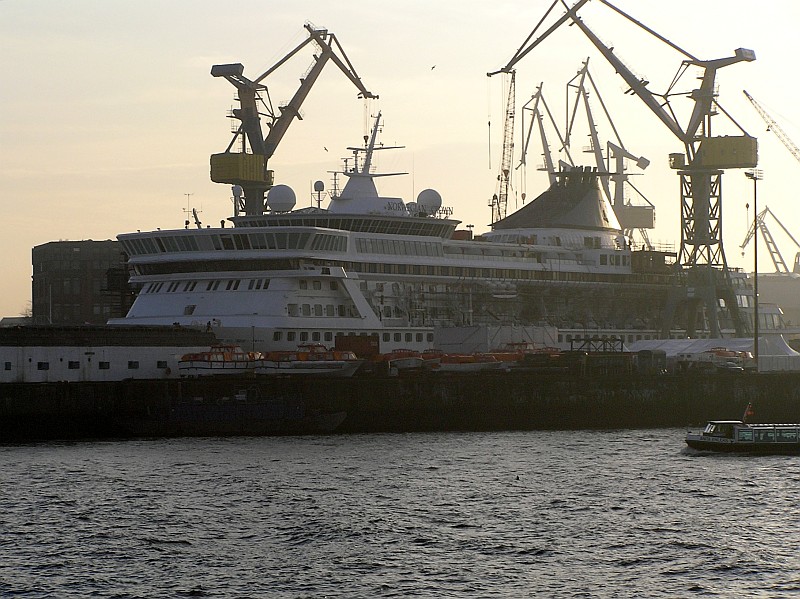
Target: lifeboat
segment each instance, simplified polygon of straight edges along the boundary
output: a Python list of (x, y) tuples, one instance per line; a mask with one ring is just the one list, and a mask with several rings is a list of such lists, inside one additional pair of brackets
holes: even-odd
[(419, 351), (408, 349), (397, 349), (389, 353), (380, 354), (377, 358), (379, 362), (385, 362), (390, 369), (396, 369), (397, 371), (418, 369), (423, 367), (424, 360)]
[(181, 376), (200, 376), (241, 374), (255, 371), (258, 364), (265, 357), (259, 352), (245, 352), (240, 346), (219, 344), (212, 346), (208, 351), (185, 354), (179, 359), (179, 372)]
[(267, 353), (256, 367), (256, 373), (268, 375), (291, 374), (311, 374), (335, 376), (352, 376), (364, 361), (357, 358), (355, 352), (330, 349), (320, 344), (301, 344), (296, 351), (276, 351)]
[(476, 372), (488, 370), (502, 370), (507, 369), (507, 364), (499, 360), (491, 354), (483, 353), (476, 353), (472, 354), (442, 354), (439, 361), (438, 365), (434, 365), (433, 370), (439, 372), (453, 372), (457, 373), (470, 372)]

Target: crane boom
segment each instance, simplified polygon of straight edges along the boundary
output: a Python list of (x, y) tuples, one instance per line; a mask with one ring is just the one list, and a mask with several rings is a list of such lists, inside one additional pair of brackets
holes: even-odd
[(742, 91), (768, 126), (768, 130), (772, 131), (790, 152), (796, 160), (800, 161), (800, 150), (778, 124), (754, 98), (745, 90)]

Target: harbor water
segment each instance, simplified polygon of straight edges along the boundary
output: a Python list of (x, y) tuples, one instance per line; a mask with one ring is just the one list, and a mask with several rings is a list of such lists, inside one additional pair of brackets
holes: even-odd
[(683, 429), (652, 430), (381, 434), (290, 437), (166, 439), (29, 444), (0, 446), (0, 596), (45, 597), (274, 597), (278, 598), (359, 597), (780, 597), (800, 593), (800, 531), (797, 508), (800, 461), (797, 457), (747, 457), (694, 453), (684, 449)]

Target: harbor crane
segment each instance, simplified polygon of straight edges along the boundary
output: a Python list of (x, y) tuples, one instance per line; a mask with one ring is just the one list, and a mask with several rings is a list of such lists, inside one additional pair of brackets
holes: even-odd
[[(722, 234), (722, 174), (724, 168), (754, 168), (757, 163), (757, 141), (742, 129), (718, 103), (716, 88), (716, 74), (719, 69), (741, 62), (755, 61), (755, 52), (742, 48), (735, 49), (733, 56), (709, 60), (701, 60), (678, 46), (605, 0), (598, 1), (683, 56), (679, 69), (665, 93), (657, 94), (648, 89), (649, 81), (634, 74), (612, 48), (603, 43), (577, 13), (589, 0), (580, 0), (570, 7), (564, 0), (555, 0), (506, 66), (488, 75), (507, 72), (562, 25), (569, 22), (582, 32), (629, 86), (628, 92), (638, 97), (683, 145), (684, 152), (670, 154), (670, 166), (678, 172), (681, 180), (681, 242), (678, 262), (686, 271), (686, 285), (681, 296), (677, 294), (671, 299), (663, 323), (663, 333), (667, 334), (678, 306), (685, 305), (687, 312), (687, 336), (695, 336), (697, 311), (704, 307), (710, 336), (716, 338), (721, 335), (719, 323), (722, 306), (727, 306), (738, 336), (743, 335), (746, 326), (739, 312), (723, 247)], [(740, 136), (712, 137), (711, 117), (721, 112), (742, 132)], [(680, 123), (669, 101), (672, 96), (687, 97), (695, 103), (685, 125)], [(701, 70), (700, 86), (687, 92), (675, 92), (676, 83), (692, 66)], [(552, 25), (534, 39), (537, 32), (556, 6), (562, 6), (567, 10)]]
[(798, 248), (800, 244), (789, 231), (767, 206), (762, 211), (757, 214), (755, 221), (751, 225), (740, 248), (744, 250), (755, 235), (756, 225), (763, 238), (771, 257), (776, 273), (789, 273), (793, 271), (788, 268), (777, 246), (772, 235), (767, 226), (766, 222), (766, 218), (769, 214)]
[(773, 132), (794, 157), (796, 160), (800, 161), (800, 150), (778, 124), (756, 100), (745, 90), (742, 91), (768, 126), (768, 130)]
[[(214, 65), (211, 69), (211, 76), (225, 78), (236, 88), (239, 107), (232, 110), (232, 117), (241, 121), (224, 153), (211, 155), (211, 181), (239, 186), (234, 195), (236, 216), (241, 210), (247, 215), (259, 215), (263, 213), (265, 194), (274, 184), (274, 174), (268, 167), (268, 163), (295, 118), (301, 120), (300, 108), (326, 64), (331, 60), (343, 72), (358, 89), (360, 98), (377, 98), (363, 84), (333, 33), (306, 23), (308, 37), (266, 71), (252, 80), (244, 76), (244, 66), (239, 63)], [(267, 86), (261, 82), (309, 44), (315, 47), (313, 62), (307, 72), (300, 80), (300, 85), (289, 102), (276, 108), (272, 103)], [(268, 134), (264, 136), (261, 124), (261, 116), (267, 117)], [(237, 141), (241, 142), (239, 151), (232, 151)]]

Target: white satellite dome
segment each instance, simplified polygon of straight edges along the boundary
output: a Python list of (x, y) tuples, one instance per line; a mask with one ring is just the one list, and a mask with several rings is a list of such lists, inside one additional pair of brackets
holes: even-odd
[(279, 184), (271, 188), (267, 195), (267, 205), (272, 211), (279, 212), (288, 212), (292, 210), (296, 203), (296, 196), (294, 191), (288, 185)]
[(417, 203), (420, 211), (428, 215), (434, 215), (442, 207), (442, 199), (439, 193), (432, 189), (425, 189), (418, 194), (417, 199)]

